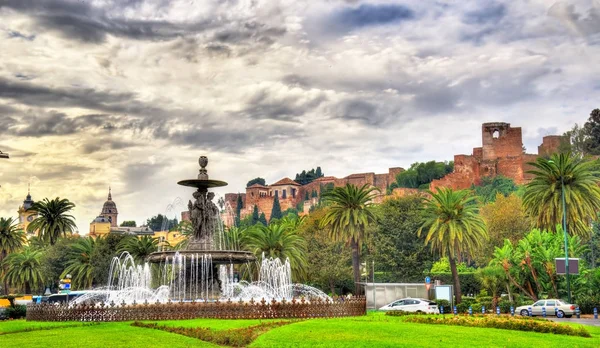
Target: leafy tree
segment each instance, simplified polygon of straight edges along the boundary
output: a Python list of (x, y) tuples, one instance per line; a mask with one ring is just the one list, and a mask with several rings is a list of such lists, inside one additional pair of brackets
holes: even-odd
[(322, 196), (325, 201), (329, 206), (325, 216), (321, 222), (323, 227), (329, 231), (330, 238), (335, 242), (345, 242), (352, 248), (352, 260), (354, 281), (356, 288), (356, 293), (360, 294), (362, 291), (356, 284), (360, 282), (360, 252), (363, 242), (369, 239), (367, 227), (376, 221), (376, 217), (373, 211), (372, 202), (376, 195), (374, 192), (379, 190), (375, 187), (370, 187), (366, 184), (359, 188), (354, 185), (348, 184), (344, 187), (337, 187)]
[(421, 198), (414, 196), (405, 197), (385, 200), (382, 204), (376, 206), (377, 220), (372, 240), (373, 258), (375, 262), (376, 271), (383, 272), (385, 276), (384, 281), (391, 282), (418, 282), (422, 281), (424, 271), (430, 268), (433, 261), (431, 253), (427, 251), (422, 240), (416, 236), (421, 223), (420, 209), (421, 205)]
[(502, 247), (506, 238), (514, 244), (524, 237), (526, 233), (530, 230), (533, 224), (532, 220), (526, 213), (520, 197), (513, 193), (506, 197), (498, 192), (496, 200), (481, 207), (480, 213), (487, 226), (489, 242), (484, 244), (482, 249), (475, 255), (474, 255), (478, 265), (487, 265), (491, 260), (494, 251), (496, 247)]
[[(54, 245), (48, 245), (44, 243), (42, 248), (39, 248), (39, 242), (34, 245), (30, 246), (30, 249), (42, 252), (41, 260), (42, 270), (42, 274), (44, 274), (46, 282), (45, 284), (53, 291), (57, 290), (58, 282), (61, 277), (60, 277), (65, 268), (65, 266), (69, 260), (71, 249), (71, 245), (81, 238), (78, 237), (69, 236), (67, 237), (58, 239)], [(107, 269), (110, 265), (106, 265)]]
[(320, 177), (324, 176), (320, 167), (317, 167), (317, 169), (312, 169), (309, 171), (303, 170), (301, 173), (297, 173), (294, 180), (302, 185), (305, 185), (311, 182)]
[(93, 272), (93, 284), (101, 284), (99, 285), (107, 284), (111, 263), (114, 257), (119, 256), (119, 249), (122, 241), (131, 237), (121, 234), (109, 234), (102, 238), (96, 238), (94, 248), (90, 258)]
[(129, 221), (123, 221), (120, 226), (123, 227), (136, 227), (136, 222), (132, 220), (127, 220)]
[(597, 181), (600, 176), (597, 162), (579, 158), (572, 155), (573, 154), (554, 154), (551, 159), (538, 158), (536, 162), (530, 163), (535, 169), (528, 172), (534, 175), (533, 180), (526, 185), (526, 190), (523, 201), (527, 213), (535, 218), (535, 223), (541, 230), (556, 231), (556, 226), (561, 224), (563, 215), (561, 186), (564, 185), (565, 197), (567, 209), (567, 222), (569, 233), (589, 237), (591, 221), (595, 218), (600, 210), (600, 188)]
[(146, 224), (148, 227), (154, 231), (169, 231), (174, 228), (176, 228), (178, 224), (178, 220), (176, 218), (170, 219), (166, 216), (161, 214), (157, 214), (157, 215), (147, 219)]
[(259, 184), (265, 186), (266, 186), (266, 183), (264, 178), (258, 177), (248, 181), (246, 187), (249, 187), (255, 184)]
[(20, 253), (13, 253), (7, 256), (3, 263), (6, 267), (6, 271), (4, 276), (8, 283), (20, 288), (24, 289), (26, 294), (31, 294), (32, 289), (38, 289), (42, 286), (44, 278), (41, 263), (42, 252), (38, 250), (33, 250), (29, 248), (25, 248)]
[(269, 224), (269, 226), (258, 224), (249, 229), (247, 233), (242, 238), (244, 246), (258, 257), (264, 256), (267, 257), (278, 258), (282, 261), (289, 260), (293, 275), (296, 279), (304, 277), (306, 272), (306, 240), (299, 235), (293, 227), (284, 221)]
[(494, 308), (498, 305), (499, 296), (502, 292), (506, 284), (506, 278), (505, 274), (503, 270), (500, 266), (487, 266), (489, 267), (480, 268), (476, 271), (475, 275), (477, 279), (481, 284), (484, 289), (492, 296), (492, 308)]
[(584, 126), (585, 131), (588, 137), (585, 141), (585, 145), (586, 153), (592, 155), (600, 155), (600, 109), (597, 108), (591, 111), (590, 116), (588, 120)]
[(251, 224), (254, 225), (258, 223), (259, 221), (259, 215), (258, 206), (256, 205), (254, 205), (254, 207), (253, 211)]
[(241, 220), (241, 211), (243, 208), (243, 201), (241, 196), (242, 195), (238, 193), (236, 204), (236, 214), (235, 219), (236, 225), (238, 225), (239, 227)]
[(579, 157), (583, 157), (587, 155), (587, 151), (586, 147), (588, 142), (589, 136), (585, 128), (575, 124), (571, 130), (564, 133), (563, 136), (567, 141), (562, 141), (558, 149), (560, 153), (568, 153), (570, 152)]
[(279, 203), (278, 193), (276, 192), (273, 203), (272, 210), (270, 218), (270, 220), (279, 219), (283, 216), (281, 209), (280, 202)]
[[(446, 257), (442, 257), (431, 266), (430, 273), (450, 273), (451, 271), (450, 260)], [(460, 275), (460, 273), (471, 273), (476, 270), (472, 267), (467, 266), (465, 262), (461, 262), (457, 264), (457, 271)]]
[(436, 193), (429, 191), (431, 197), (425, 199), (424, 218), (423, 223), (418, 233), (426, 232), (425, 239), (425, 244), (430, 246), (432, 251), (449, 258), (454, 284), (455, 295), (457, 304), (461, 302), (461, 292), (456, 263), (457, 259), (464, 255), (473, 255), (480, 249), (487, 238), (487, 232), (484, 222), (477, 212), (478, 207), (475, 203), (475, 197), (469, 195), (470, 191), (454, 191), (448, 188), (438, 188)]
[(453, 162), (439, 162), (432, 161), (421, 163), (417, 162), (411, 165), (409, 169), (398, 174), (396, 178), (396, 185), (390, 187), (392, 190), (396, 187), (415, 188), (428, 188), (432, 180), (439, 179), (453, 171), (454, 166)]
[(307, 241), (307, 270), (306, 283), (333, 294), (343, 294), (353, 291), (351, 254), (347, 248), (344, 248), (344, 242), (338, 242), (332, 243), (325, 230), (321, 226), (321, 221), (325, 215), (327, 209), (318, 209), (311, 214), (307, 216), (298, 230), (300, 235)]
[(589, 249), (582, 255), (588, 265), (593, 269), (597, 267), (600, 263), (600, 224), (597, 219), (592, 225), (592, 231), (590, 240), (589, 245)]
[[(546, 232), (535, 228), (515, 244), (506, 239), (502, 247), (497, 247), (494, 252), (494, 256), (490, 264), (501, 266), (504, 271), (509, 283), (516, 288), (523, 294), (535, 301), (539, 299), (542, 294), (546, 294), (550, 297), (560, 298), (564, 294), (559, 287), (560, 282), (555, 269), (555, 259), (564, 255), (563, 248), (563, 232), (559, 226), (557, 232)], [(579, 236), (570, 236), (568, 241), (570, 256), (578, 257), (585, 251), (586, 247)]]
[(472, 187), (476, 195), (480, 197), (481, 201), (484, 203), (493, 202), (499, 194), (506, 197), (513, 192), (516, 192), (518, 188), (512, 179), (507, 178), (502, 176), (497, 176), (495, 177), (486, 177), (482, 178), (481, 184), (477, 186)]
[(76, 206), (67, 199), (61, 199), (57, 197), (51, 201), (46, 198), (42, 201), (35, 202), (30, 209), (36, 212), (37, 216), (27, 227), (29, 232), (38, 231), (38, 237), (53, 246), (61, 236), (65, 236), (72, 233), (76, 228), (74, 217), (68, 213)]
[[(5, 258), (6, 258), (8, 254), (16, 251), (20, 249), (25, 245), (26, 241), (26, 237), (24, 231), (18, 228), (17, 224), (16, 219), (8, 218), (0, 218), (0, 265)], [(6, 295), (8, 295), (8, 285), (6, 281), (4, 283), (4, 290)]]
[(260, 214), (259, 221), (261, 223), (265, 226), (267, 226), (268, 225), (265, 214), (264, 213), (264, 212)]
[(138, 262), (142, 262), (152, 253), (158, 251), (158, 246), (159, 240), (150, 236), (145, 235), (140, 238), (134, 237), (130, 237), (123, 240), (122, 241), (118, 252), (127, 252)]
[(91, 237), (77, 239), (75, 243), (71, 245), (71, 249), (69, 253), (69, 259), (66, 264), (67, 266), (61, 275), (62, 279), (69, 273), (72, 277), (72, 286), (77, 289), (87, 288), (91, 288), (94, 277), (94, 271), (92, 261), (92, 257), (95, 246), (95, 240)]

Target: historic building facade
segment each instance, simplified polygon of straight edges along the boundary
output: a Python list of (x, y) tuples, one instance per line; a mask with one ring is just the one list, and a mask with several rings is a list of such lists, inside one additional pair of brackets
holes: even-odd
[(565, 139), (561, 136), (553, 135), (543, 137), (542, 143), (538, 148), (538, 154), (528, 154), (523, 151), (522, 131), (520, 127), (511, 127), (509, 123), (497, 122), (483, 123), (481, 132), (482, 140), (482, 146), (473, 149), (472, 155), (459, 154), (454, 156), (454, 171), (442, 178), (432, 182), (430, 188), (434, 190), (439, 187), (449, 187), (455, 189), (465, 189), (481, 183), (481, 179), (485, 177), (493, 177), (499, 175), (512, 179), (518, 184), (524, 184), (533, 178), (527, 171), (532, 170), (528, 163), (533, 162), (540, 156), (547, 156), (558, 151), (561, 144)]

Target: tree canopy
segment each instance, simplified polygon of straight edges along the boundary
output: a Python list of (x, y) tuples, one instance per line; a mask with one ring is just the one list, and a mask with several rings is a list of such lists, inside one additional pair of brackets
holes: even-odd
[(453, 161), (447, 162), (440, 162), (431, 161), (427, 162), (419, 162), (413, 163), (409, 169), (399, 173), (396, 177), (396, 181), (391, 188), (392, 189), (396, 187), (413, 188), (428, 188), (430, 183), (435, 179), (439, 179), (453, 171), (454, 165)]
[(176, 218), (170, 219), (167, 216), (160, 214), (147, 219), (146, 223), (148, 227), (154, 231), (159, 231), (170, 230), (177, 227), (178, 221)]
[(320, 177), (323, 177), (324, 175), (322, 172), (321, 167), (317, 167), (316, 169), (312, 169), (308, 171), (304, 170), (300, 173), (297, 173), (294, 180), (295, 181), (302, 185), (305, 185), (311, 182)]
[(259, 184), (265, 186), (266, 184), (265, 178), (257, 177), (247, 182), (246, 187), (249, 187), (255, 184)]

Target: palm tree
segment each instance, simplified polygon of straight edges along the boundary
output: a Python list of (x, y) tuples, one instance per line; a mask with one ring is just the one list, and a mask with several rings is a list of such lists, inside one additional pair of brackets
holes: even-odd
[(461, 303), (461, 296), (460, 283), (456, 266), (456, 260), (464, 255), (472, 255), (479, 249), (488, 238), (485, 223), (478, 213), (478, 208), (475, 202), (475, 197), (470, 195), (470, 191), (454, 191), (449, 188), (438, 188), (436, 193), (429, 191), (430, 197), (425, 199), (425, 205), (423, 213), (423, 223), (418, 232), (419, 237), (426, 230), (425, 244), (430, 246), (431, 250), (438, 253), (443, 257), (448, 256), (453, 277), (456, 302)]
[(51, 201), (46, 198), (42, 201), (35, 202), (30, 209), (36, 212), (37, 216), (28, 226), (27, 229), (29, 232), (38, 231), (38, 236), (44, 241), (54, 245), (59, 238), (67, 234), (71, 234), (76, 228), (74, 217), (68, 213), (76, 206), (68, 200), (57, 197)]
[(492, 296), (492, 308), (495, 308), (498, 302), (499, 295), (503, 288), (506, 283), (506, 277), (503, 270), (500, 266), (490, 266), (486, 267), (480, 268), (476, 271), (475, 275), (477, 279), (481, 284), (483, 288), (487, 290)]
[(561, 188), (564, 184), (565, 201), (568, 208), (566, 218), (570, 234), (588, 236), (590, 232), (590, 222), (595, 219), (600, 208), (600, 187), (598, 186), (600, 171), (597, 162), (576, 157), (569, 153), (553, 154), (551, 160), (541, 157), (535, 162), (529, 163), (535, 169), (527, 172), (535, 177), (527, 184), (523, 199), (523, 203), (527, 213), (535, 219), (537, 227), (543, 230), (557, 232), (557, 225), (561, 224), (563, 215), (562, 202), (562, 192)]
[(241, 236), (241, 241), (244, 247), (258, 257), (266, 257), (277, 258), (282, 261), (289, 260), (293, 275), (296, 279), (304, 277), (306, 273), (306, 257), (307, 249), (306, 240), (295, 231), (288, 228), (285, 224), (279, 223), (272, 223), (267, 226), (261, 224), (257, 224), (248, 229), (245, 234)]
[(25, 289), (25, 293), (31, 294), (31, 288), (39, 288), (43, 283), (44, 277), (42, 273), (42, 267), (41, 262), (42, 252), (38, 250), (33, 250), (29, 248), (25, 248), (22, 252), (10, 254), (3, 262), (7, 269), (4, 276), (8, 283)]
[[(23, 247), (26, 242), (25, 232), (18, 228), (16, 223), (16, 219), (8, 218), (0, 218), (0, 264), (6, 258), (8, 254), (16, 251)], [(6, 281), (4, 283), (4, 288), (5, 294), (8, 294), (8, 285)]]
[(71, 245), (69, 253), (69, 259), (66, 264), (67, 266), (61, 275), (63, 279), (67, 274), (71, 274), (73, 283), (72, 286), (76, 288), (91, 288), (94, 276), (94, 269), (91, 257), (95, 247), (95, 241), (92, 237), (88, 237), (77, 240), (74, 244)]
[(337, 187), (328, 192), (323, 195), (323, 202), (329, 205), (328, 209), (321, 223), (321, 227), (327, 228), (331, 239), (336, 242), (342, 241), (350, 245), (352, 252), (352, 263), (354, 280), (357, 294), (363, 293), (358, 285), (360, 281), (360, 253), (363, 242), (369, 238), (367, 226), (368, 226), (376, 221), (376, 216), (372, 208), (372, 202), (376, 195), (375, 191), (380, 191), (375, 187), (370, 187), (366, 184), (359, 188), (354, 185), (348, 184), (344, 187)]
[(119, 252), (128, 251), (137, 262), (142, 262), (152, 253), (157, 251), (158, 249), (159, 240), (147, 235), (140, 238), (132, 237), (124, 239), (120, 244)]

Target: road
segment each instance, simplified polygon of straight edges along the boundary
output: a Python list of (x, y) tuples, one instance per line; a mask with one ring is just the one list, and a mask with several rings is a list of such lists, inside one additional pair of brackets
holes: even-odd
[(548, 317), (546, 318), (556, 322), (560, 322), (565, 323), (565, 322), (581, 324), (595, 326), (599, 326), (600, 328), (600, 320), (596, 319), (583, 319), (585, 318), (578, 319), (574, 317), (570, 318), (564, 318)]

